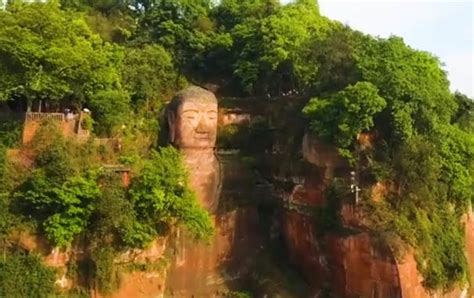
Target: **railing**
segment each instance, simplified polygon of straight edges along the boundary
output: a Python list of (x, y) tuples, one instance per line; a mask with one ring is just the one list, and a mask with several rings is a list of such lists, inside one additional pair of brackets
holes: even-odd
[(31, 112), (27, 112), (26, 114), (25, 121), (28, 122), (40, 122), (46, 119), (50, 119), (54, 121), (61, 122), (65, 121), (64, 120), (64, 114), (62, 113), (45, 113)]

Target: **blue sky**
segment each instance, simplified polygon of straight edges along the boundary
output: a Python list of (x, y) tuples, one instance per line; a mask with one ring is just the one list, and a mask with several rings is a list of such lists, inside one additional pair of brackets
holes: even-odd
[(319, 0), (321, 13), (331, 19), (335, 19), (363, 32), (382, 37), (387, 37), (393, 34), (403, 37), (406, 43), (414, 48), (428, 51), (439, 57), (441, 61), (445, 64), (444, 69), (448, 71), (448, 76), (451, 83), (451, 90), (458, 90), (468, 95), (472, 98), (474, 97), (474, 39), (474, 0), (397, 0)]

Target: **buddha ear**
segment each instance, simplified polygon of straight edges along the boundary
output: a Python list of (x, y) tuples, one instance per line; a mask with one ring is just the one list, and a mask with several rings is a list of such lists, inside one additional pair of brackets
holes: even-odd
[(175, 123), (176, 117), (174, 112), (170, 110), (168, 110), (167, 114), (167, 118), (169, 130), (169, 139), (170, 143), (174, 143), (175, 139), (175, 131), (176, 125)]

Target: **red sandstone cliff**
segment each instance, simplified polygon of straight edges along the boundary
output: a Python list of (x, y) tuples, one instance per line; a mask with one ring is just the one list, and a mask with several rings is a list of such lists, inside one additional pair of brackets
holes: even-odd
[[(325, 291), (329, 291), (331, 297), (423, 297), (474, 297), (473, 289), (468, 293), (467, 289), (457, 288), (448, 293), (430, 293), (422, 285), (422, 278), (417, 268), (413, 253), (408, 252), (402, 261), (397, 261), (390, 249), (374, 242), (366, 232), (356, 229), (352, 233), (344, 234), (330, 232), (318, 237), (316, 221), (313, 214), (308, 214), (299, 210), (298, 206), (322, 207), (326, 204), (323, 194), (325, 183), (337, 169), (345, 165), (334, 152), (305, 136), (303, 144), (303, 154), (306, 160), (316, 168), (309, 176), (304, 177), (302, 184), (295, 186), (288, 200), (294, 207), (283, 213), (283, 233), (287, 243), (288, 253), (291, 260), (300, 269), (311, 286), (315, 295), (321, 294)], [(472, 212), (466, 216), (466, 250), (471, 272), (474, 272), (474, 220)], [(340, 213), (343, 222), (350, 226), (361, 227), (363, 220), (352, 205), (343, 205)], [(380, 185), (376, 186), (373, 193), (375, 198), (380, 198)], [(474, 285), (473, 275), (471, 273), (471, 285)]]

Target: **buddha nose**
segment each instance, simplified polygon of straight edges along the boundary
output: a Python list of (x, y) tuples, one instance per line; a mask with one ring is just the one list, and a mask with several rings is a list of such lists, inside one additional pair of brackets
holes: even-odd
[(201, 117), (197, 127), (196, 130), (196, 132), (201, 133), (207, 133), (209, 129), (208, 130), (208, 125), (206, 120), (205, 117)]

